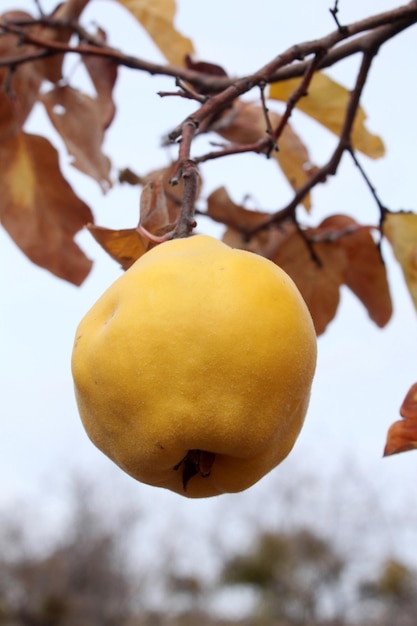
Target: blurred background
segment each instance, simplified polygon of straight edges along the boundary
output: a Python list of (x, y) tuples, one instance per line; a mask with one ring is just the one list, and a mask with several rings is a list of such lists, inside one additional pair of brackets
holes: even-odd
[[(73, 394), (69, 361), (77, 322), (121, 270), (85, 232), (76, 239), (94, 262), (92, 273), (79, 289), (63, 282), (28, 262), (3, 230), (0, 234), (0, 386), (2, 398), (0, 452), (2, 484), (0, 495), (0, 622), (12, 626), (128, 626), (235, 622), (243, 624), (360, 624), (415, 625), (417, 594), (416, 455), (412, 452), (381, 459), (388, 427), (399, 418), (399, 408), (407, 390), (417, 378), (416, 356), (417, 338), (415, 313), (400, 270), (387, 247), (382, 248), (392, 287), (395, 315), (383, 331), (374, 326), (359, 301), (343, 289), (338, 315), (320, 339), (318, 368), (306, 424), (291, 455), (281, 466), (247, 492), (197, 502), (134, 482), (93, 447), (81, 427)], [(117, 184), (117, 171), (127, 166), (142, 175), (169, 163), (176, 149), (161, 148), (161, 138), (195, 108), (193, 103), (157, 96), (158, 91), (174, 89), (172, 81), (121, 68), (116, 88), (117, 115), (106, 137), (104, 150), (113, 160), (115, 186), (104, 196), (96, 183), (70, 167), (63, 145), (38, 105), (27, 123), (27, 131), (46, 135), (60, 152), (63, 171), (77, 193), (89, 204), (99, 225), (129, 229), (138, 221), (139, 188)], [(252, 72), (292, 44), (323, 36), (335, 28), (327, 0), (296, 0), (279, 6), (272, 0), (249, 3), (214, 0), (207, 4), (179, 0), (176, 24), (181, 33), (192, 37), (199, 59), (221, 64), (232, 77)], [(391, 210), (415, 209), (415, 152), (417, 125), (409, 59), (415, 52), (415, 27), (383, 46), (376, 59), (362, 99), (370, 130), (382, 136), (387, 152), (383, 160), (361, 160), (384, 204)], [(202, 169), (204, 197), (223, 184), (237, 203), (250, 193), (251, 203), (261, 210), (276, 210), (290, 199), (291, 191), (275, 164), (252, 154), (206, 163)], [(378, 210), (351, 162), (344, 158), (337, 176), (313, 192), (312, 214), (299, 214), (302, 224), (317, 224), (328, 214), (346, 213), (365, 223), (377, 223)], [(122, 6), (110, 0), (91, 0), (82, 20), (87, 25), (99, 24), (107, 31), (110, 45), (145, 59), (163, 62), (160, 52)], [(298, 112), (291, 119), (318, 164), (326, 162), (336, 138)], [(346, 23), (397, 6), (392, 0), (339, 2), (341, 21)], [(329, 74), (348, 88), (354, 84), (359, 59), (352, 58), (329, 70)], [(76, 60), (68, 58), (66, 69), (73, 83), (89, 88)], [(2, 0), (1, 10), (20, 8), (36, 14), (36, 3), (29, 0)], [(220, 237), (222, 229), (201, 217), (198, 230)], [(204, 137), (196, 143), (195, 154), (203, 154), (208, 146)], [(46, 12), (56, 3), (44, 0), (40, 3)], [(258, 99), (257, 91), (245, 98)]]

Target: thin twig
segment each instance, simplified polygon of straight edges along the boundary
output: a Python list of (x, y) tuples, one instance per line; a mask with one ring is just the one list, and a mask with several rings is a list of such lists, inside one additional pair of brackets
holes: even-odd
[(268, 159), (272, 151), (278, 151), (278, 146), (276, 140), (272, 137), (274, 137), (273, 130), (269, 114), (269, 110), (266, 103), (265, 93), (266, 83), (262, 82), (259, 85), (261, 99), (261, 103), (264, 114), (266, 125), (267, 144), (265, 152)]
[(383, 260), (381, 247), (383, 231), (383, 223), (385, 219), (388, 209), (382, 202), (377, 194), (375, 186), (373, 185), (357, 157), (354, 150), (351, 148), (349, 151), (353, 161), (370, 192), (378, 207), (379, 211), (379, 238), (378, 247), (382, 260)]
[(324, 182), (329, 175), (335, 175), (344, 152), (351, 149), (351, 132), (362, 93), (371, 65), (373, 59), (377, 52), (377, 46), (364, 54), (354, 89), (352, 90), (346, 111), (346, 113), (340, 136), (339, 141), (333, 153), (327, 163), (318, 169), (312, 177), (301, 187), (296, 191), (291, 201), (283, 208), (273, 214), (266, 220), (253, 229), (252, 234), (264, 229), (268, 228), (273, 224), (281, 222), (294, 214), (297, 207), (305, 197), (316, 185)]
[(306, 71), (301, 82), (294, 92), (291, 95), (287, 102), (286, 110), (282, 116), (278, 125), (273, 134), (273, 138), (277, 141), (281, 135), (298, 101), (303, 97), (307, 95), (309, 86), (322, 56), (324, 55), (324, 51), (317, 53), (307, 67)]
[(190, 152), (192, 140), (197, 130), (196, 124), (190, 121), (183, 128), (183, 133), (180, 142), (178, 160), (170, 180), (170, 184), (177, 185), (182, 179), (184, 184), (181, 208), (179, 218), (175, 228), (172, 234), (173, 238), (187, 237), (191, 234), (196, 225), (195, 218), (195, 207), (198, 191), (198, 185), (199, 175), (196, 162), (190, 158)]
[(338, 3), (339, 5), (339, 0), (335, 0), (335, 2), (334, 7), (329, 9), (330, 13), (331, 13), (340, 33), (346, 33), (347, 26), (342, 26), (338, 18), (339, 8)]

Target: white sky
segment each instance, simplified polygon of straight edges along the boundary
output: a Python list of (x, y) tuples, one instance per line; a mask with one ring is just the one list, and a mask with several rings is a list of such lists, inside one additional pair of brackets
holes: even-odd
[[(349, 466), (358, 491), (364, 476), (375, 494), (389, 500), (393, 508), (406, 511), (416, 507), (417, 452), (381, 460), (388, 426), (399, 417), (398, 409), (409, 386), (417, 380), (416, 358), (417, 336), (416, 316), (399, 269), (386, 249), (395, 313), (387, 328), (379, 331), (369, 320), (361, 304), (344, 291), (338, 315), (319, 342), (319, 360), (311, 404), (303, 432), (289, 460), (247, 493), (204, 501), (192, 501), (133, 482), (91, 445), (80, 424), (72, 391), (70, 358), (76, 323), (107, 286), (121, 273), (118, 267), (85, 232), (78, 239), (96, 265), (81, 289), (60, 281), (28, 262), (5, 233), (0, 231), (0, 284), (2, 431), (0, 442), (0, 469), (3, 481), (0, 500), (34, 498), (53, 508), (56, 496), (74, 470), (120, 486), (153, 510), (170, 510), (170, 516), (206, 518), (216, 514), (220, 501), (249, 511), (252, 503), (273, 496), (276, 482), (284, 483), (299, 471), (317, 474), (335, 483)], [(213, 0), (209, 3), (179, 0), (177, 25), (182, 32), (192, 37), (200, 58), (222, 64), (232, 76), (253, 71), (292, 44), (324, 35), (335, 27), (328, 10), (331, 0), (257, 1)], [(415, 152), (417, 129), (415, 90), (410, 77), (410, 59), (416, 55), (415, 29), (411, 29), (387, 44), (379, 53), (363, 98), (370, 129), (382, 135), (388, 151), (385, 158), (377, 162), (361, 159), (386, 206), (392, 209), (416, 209), (415, 178)], [(130, 70), (121, 70), (116, 93), (119, 112), (104, 144), (116, 167), (129, 166), (141, 174), (165, 164), (168, 155), (159, 147), (160, 137), (195, 107), (191, 104), (157, 97), (156, 92), (174, 86), (166, 79), (143, 76)], [(202, 170), (205, 194), (224, 184), (237, 202), (248, 192), (259, 202), (259, 208), (279, 208), (291, 194), (275, 164), (253, 156), (244, 156), (207, 164)], [(337, 178), (313, 192), (312, 223), (318, 223), (327, 213), (346, 212), (367, 223), (378, 220), (376, 206), (346, 157)], [(117, 186), (105, 198), (95, 183), (65, 165), (65, 173), (77, 192), (92, 206), (98, 224), (111, 227), (130, 227), (137, 221), (138, 189)], [(99, 22), (108, 32), (111, 44), (133, 54), (158, 61), (162, 58), (141, 29), (130, 20), (124, 10), (111, 1), (92, 0), (85, 14), (85, 22)], [(299, 114), (293, 117), (294, 126), (306, 136), (314, 161), (324, 163), (334, 142), (332, 137)], [(342, 0), (340, 18), (345, 22), (397, 6), (394, 1)], [(30, 121), (30, 131), (48, 134), (59, 148), (60, 140), (50, 131), (42, 110), (37, 110)], [(330, 74), (351, 86), (358, 59), (341, 63)], [(2, 0), (1, 9), (34, 7), (30, 0)], [(201, 221), (200, 230), (219, 232)], [(196, 154), (203, 153), (204, 145), (197, 144)], [(45, 10), (55, 3), (42, 0)]]

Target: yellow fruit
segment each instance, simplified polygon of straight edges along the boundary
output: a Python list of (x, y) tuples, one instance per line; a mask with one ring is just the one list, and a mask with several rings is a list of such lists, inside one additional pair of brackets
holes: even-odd
[(72, 360), (72, 368), (79, 411), (87, 433), (95, 444), (127, 473), (145, 483), (166, 488), (190, 497), (203, 497), (242, 490), (252, 485), (284, 459), (292, 448), (301, 428), (307, 408), (316, 361), (316, 337), (310, 315), (297, 289), (289, 277), (272, 262), (249, 252), (234, 249), (208, 236), (199, 235), (162, 243), (145, 254), (106, 291), (81, 321), (77, 331)]

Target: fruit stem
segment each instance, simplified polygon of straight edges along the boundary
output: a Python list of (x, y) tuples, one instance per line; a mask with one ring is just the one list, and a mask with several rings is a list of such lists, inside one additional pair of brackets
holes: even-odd
[(179, 151), (179, 157), (169, 184), (176, 185), (183, 179), (184, 183), (183, 195), (181, 209), (177, 224), (172, 234), (172, 238), (181, 238), (190, 236), (196, 225), (195, 216), (195, 207), (198, 191), (199, 174), (196, 162), (190, 158), (191, 143), (197, 130), (198, 126), (194, 121), (190, 119), (185, 122), (182, 129), (182, 133)]
[(187, 159), (181, 164), (181, 177), (184, 181), (184, 188), (181, 209), (178, 221), (172, 235), (172, 238), (181, 238), (190, 236), (196, 225), (195, 217), (195, 204), (197, 196), (199, 175), (197, 166), (193, 160)]

